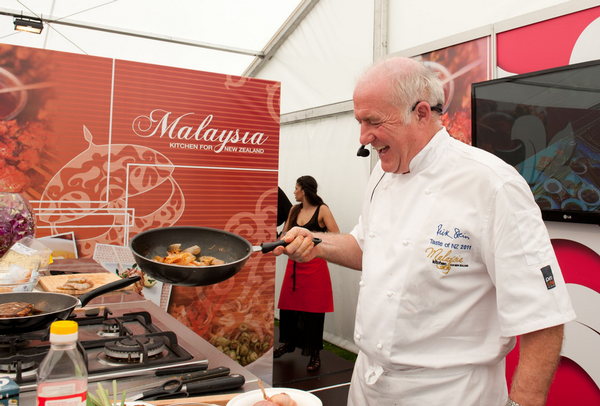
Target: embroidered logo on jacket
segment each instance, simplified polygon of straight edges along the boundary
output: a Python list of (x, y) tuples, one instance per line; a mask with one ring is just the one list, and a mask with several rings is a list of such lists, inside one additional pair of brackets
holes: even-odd
[(550, 266), (549, 265), (542, 268), (541, 269), (546, 285), (548, 290), (555, 288), (556, 286), (552, 271)]
[(435, 238), (430, 238), (430, 246), (425, 250), (427, 258), (432, 259), (432, 263), (445, 274), (448, 274), (452, 267), (468, 267), (469, 265), (464, 262), (464, 257), (460, 254), (453, 254), (453, 251), (458, 251), (467, 252), (473, 248), (468, 242), (471, 238), (458, 228), (446, 228), (443, 224), (439, 224), (435, 232)]

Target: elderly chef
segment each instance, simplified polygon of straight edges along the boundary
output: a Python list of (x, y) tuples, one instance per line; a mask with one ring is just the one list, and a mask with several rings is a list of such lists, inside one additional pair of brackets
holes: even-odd
[[(575, 318), (565, 284), (538, 207), (526, 182), (513, 168), (491, 154), (453, 139), (439, 121), (444, 97), (443, 87), (436, 74), (414, 60), (395, 57), (375, 64), (360, 78), (353, 95), (355, 116), (361, 128), (360, 143), (372, 145), (379, 157), (366, 191), (359, 223), (350, 234), (319, 234), (295, 227), (286, 234), (287, 248), (278, 247), (274, 253), (287, 255), (295, 261), (307, 261), (319, 257), (346, 267), (362, 271), (354, 337), (360, 350), (351, 383), (348, 405), (461, 406), (544, 405), (553, 375), (558, 364), (563, 337), (563, 324)], [(516, 336), (520, 336), (520, 358), (509, 395), (505, 377), (505, 357), (516, 344)], [(314, 247), (312, 236), (320, 237), (324, 242)]]

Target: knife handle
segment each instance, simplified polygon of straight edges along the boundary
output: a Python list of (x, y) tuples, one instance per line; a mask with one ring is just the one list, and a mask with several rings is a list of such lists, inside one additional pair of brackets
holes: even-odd
[(215, 378), (203, 381), (196, 382), (192, 382), (185, 384), (183, 389), (190, 395), (196, 395), (204, 393), (236, 389), (244, 385), (245, 379), (243, 375), (237, 374)]
[(216, 368), (210, 369), (203, 371), (199, 371), (182, 375), (180, 378), (183, 383), (187, 383), (192, 382), (220, 377), (229, 375), (230, 369), (226, 367), (218, 367)]

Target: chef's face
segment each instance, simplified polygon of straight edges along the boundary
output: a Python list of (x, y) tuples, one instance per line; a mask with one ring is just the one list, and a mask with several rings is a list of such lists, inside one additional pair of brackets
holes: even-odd
[(297, 202), (301, 202), (304, 195), (304, 193), (301, 187), (297, 184), (295, 185), (294, 194), (295, 199)]
[(411, 157), (411, 148), (416, 130), (412, 117), (415, 112), (410, 112), (407, 118), (403, 117), (398, 107), (394, 106), (385, 95), (387, 89), (380, 89), (372, 83), (362, 83), (357, 86), (353, 96), (355, 117), (360, 125), (360, 143), (364, 145), (370, 144), (376, 150), (381, 161), (382, 167), (385, 172), (396, 173), (407, 173)]

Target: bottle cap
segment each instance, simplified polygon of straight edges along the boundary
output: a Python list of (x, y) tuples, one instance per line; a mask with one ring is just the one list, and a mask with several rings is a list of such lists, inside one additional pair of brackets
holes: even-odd
[(73, 334), (78, 332), (78, 326), (77, 322), (70, 320), (63, 321), (57, 321), (52, 323), (50, 329), (50, 334), (62, 335), (66, 335)]

